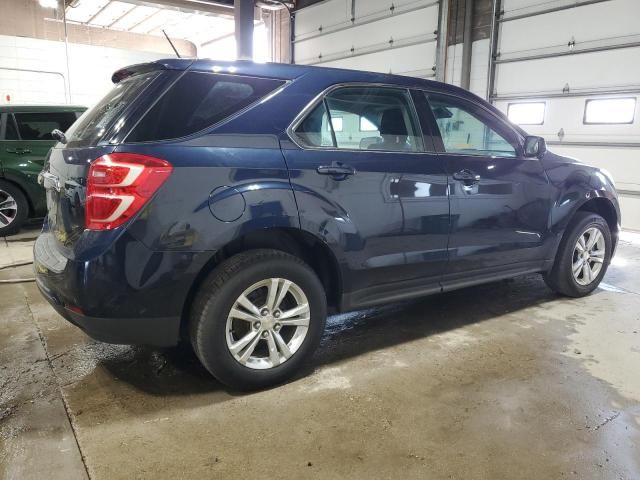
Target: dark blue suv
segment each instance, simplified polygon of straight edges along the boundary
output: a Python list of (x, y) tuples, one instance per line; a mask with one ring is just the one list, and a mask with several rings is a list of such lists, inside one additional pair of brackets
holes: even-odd
[(313, 353), (323, 332), (327, 311), (345, 311), (540, 271), (550, 287), (562, 294), (577, 297), (590, 293), (603, 278), (616, 246), (621, 216), (613, 183), (608, 173), (547, 151), (543, 138), (529, 136), (488, 103), (457, 87), (425, 80), (383, 74), (299, 66), (182, 59), (132, 66), (114, 73), (114, 89), (70, 128), (50, 153), (41, 177), (47, 192), (48, 217), (34, 248), (38, 287), (60, 314), (95, 338), (107, 342), (171, 346), (187, 338), (205, 367), (219, 380), (235, 388), (258, 388), (284, 381)]

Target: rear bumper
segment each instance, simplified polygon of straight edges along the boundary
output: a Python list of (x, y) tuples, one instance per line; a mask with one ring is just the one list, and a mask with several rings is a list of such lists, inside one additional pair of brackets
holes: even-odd
[(141, 344), (162, 347), (167, 347), (176, 345), (179, 339), (180, 317), (170, 317), (148, 318), (141, 317), (133, 318), (113, 318), (91, 317), (68, 309), (43, 283), (41, 279), (37, 279), (36, 283), (41, 293), (59, 314), (68, 321), (82, 330), (93, 339), (106, 343), (119, 344)]
[(44, 230), (34, 245), (34, 265), (37, 285), (42, 294), (60, 315), (96, 340), (119, 344), (136, 344), (167, 347), (177, 344), (180, 338), (181, 320), (186, 299), (199, 273), (210, 254), (201, 252), (157, 252), (151, 250), (125, 232), (106, 246), (97, 247), (95, 242), (79, 241), (78, 246), (84, 242), (89, 244), (88, 248), (71, 252), (62, 251), (49, 231)]

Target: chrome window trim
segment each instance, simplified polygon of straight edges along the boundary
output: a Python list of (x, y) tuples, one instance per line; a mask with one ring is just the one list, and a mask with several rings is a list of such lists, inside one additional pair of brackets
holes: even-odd
[[(427, 151), (424, 136), (416, 110), (411, 93), (412, 88), (394, 84), (370, 82), (343, 82), (329, 86), (313, 98), (300, 112), (294, 119), (286, 130), (287, 136), (292, 143), (302, 150), (333, 152), (358, 152), (412, 155), (437, 154), (438, 152)], [(307, 115), (321, 103), (332, 91), (347, 87), (389, 88), (406, 92), (409, 98), (408, 104), (412, 111), (411, 113), (416, 127), (418, 127), (420, 137), (423, 143), (421, 151), (398, 151), (378, 150), (374, 149), (368, 150), (345, 148), (337, 148), (337, 142), (335, 147), (322, 147), (305, 145), (300, 138), (295, 133), (295, 129), (306, 119)]]

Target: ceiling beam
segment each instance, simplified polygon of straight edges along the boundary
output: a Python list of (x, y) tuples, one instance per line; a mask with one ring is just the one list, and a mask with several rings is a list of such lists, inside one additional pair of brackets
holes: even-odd
[(134, 10), (139, 6), (135, 5), (132, 4), (130, 9), (115, 19), (112, 23), (107, 26), (107, 28), (112, 28), (114, 24), (115, 24), (131, 13)]
[(108, 7), (111, 3), (112, 2), (107, 2), (97, 11), (85, 22), (83, 23), (87, 24), (91, 23), (94, 19)]
[(221, 1), (193, 0), (119, 0), (133, 4), (180, 11), (186, 13), (204, 13), (233, 18), (234, 14), (233, 4), (229, 4), (225, 2)]

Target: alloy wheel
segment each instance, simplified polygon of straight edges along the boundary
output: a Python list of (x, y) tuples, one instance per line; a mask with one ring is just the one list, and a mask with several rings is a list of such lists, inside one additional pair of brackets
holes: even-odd
[(306, 295), (298, 285), (291, 281), (281, 278), (270, 278), (253, 284), (236, 299), (229, 313), (226, 324), (226, 343), (230, 353), (241, 365), (254, 369), (269, 369), (279, 366), (293, 356), (301, 346), (308, 332), (310, 319), (310, 309)]
[(15, 200), (9, 193), (5, 191), (0, 189), (0, 228), (9, 226), (14, 221), (17, 216), (18, 206)]
[(598, 227), (591, 227), (586, 230), (579, 236), (573, 251), (572, 267), (572, 271), (575, 281), (582, 286), (586, 286), (592, 283), (598, 276), (603, 266), (605, 255), (606, 245), (604, 236)]

